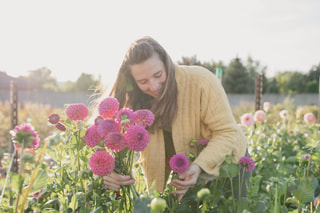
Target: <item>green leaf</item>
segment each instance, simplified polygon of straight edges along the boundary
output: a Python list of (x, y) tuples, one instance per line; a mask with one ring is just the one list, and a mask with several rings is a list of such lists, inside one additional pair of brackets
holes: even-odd
[(295, 191), (294, 192), (295, 197), (300, 201), (300, 203), (308, 202), (312, 202), (313, 200), (314, 192), (315, 188), (314, 187), (314, 183), (312, 182), (308, 182), (305, 180), (303, 180), (298, 186), (297, 190)]
[(24, 179), (21, 175), (16, 173), (11, 173), (10, 171), (10, 175), (12, 182), (12, 187), (15, 191), (20, 193), (21, 195), (22, 191), (22, 188), (24, 180)]
[(42, 189), (46, 187), (47, 182), (48, 178), (48, 174), (47, 174), (46, 170), (39, 169), (39, 170), (35, 178), (32, 186), (30, 190), (29, 195), (32, 194), (33, 194)]

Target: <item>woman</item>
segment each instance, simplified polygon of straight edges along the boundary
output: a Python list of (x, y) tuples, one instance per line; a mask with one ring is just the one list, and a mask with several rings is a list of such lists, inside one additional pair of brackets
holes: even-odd
[[(227, 97), (219, 81), (214, 74), (204, 68), (196, 66), (181, 66), (175, 65), (163, 47), (156, 41), (149, 37), (144, 37), (132, 43), (128, 50), (118, 73), (117, 78), (110, 95), (118, 99), (120, 107), (129, 107), (135, 110), (140, 109), (149, 109), (155, 114), (155, 120), (152, 126), (148, 129), (150, 140), (148, 146), (141, 154), (142, 164), (149, 188), (154, 181), (156, 190), (163, 191), (170, 172), (167, 159), (176, 154), (187, 154), (191, 151), (195, 151), (188, 143), (193, 139), (205, 139), (209, 141), (208, 145), (199, 155), (186, 172), (180, 174), (180, 180), (176, 179), (169, 183), (177, 189), (171, 193), (178, 194), (179, 202), (189, 188), (195, 185), (199, 177), (211, 180), (218, 176), (221, 163), (225, 160), (225, 155), (234, 155), (235, 163), (245, 154), (247, 147), (247, 141), (235, 122)], [(114, 173), (104, 177), (104, 184), (108, 189), (119, 190), (121, 185), (133, 184), (134, 180), (128, 177)]]

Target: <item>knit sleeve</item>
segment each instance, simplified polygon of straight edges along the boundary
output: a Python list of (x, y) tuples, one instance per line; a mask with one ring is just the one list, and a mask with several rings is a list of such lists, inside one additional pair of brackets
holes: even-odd
[(209, 132), (209, 142), (207, 146), (199, 155), (193, 163), (199, 165), (206, 175), (210, 177), (209, 179), (213, 179), (213, 176), (218, 176), (220, 167), (226, 156), (227, 155), (231, 155), (236, 146), (235, 144), (237, 140), (237, 134), (239, 134), (238, 128), (233, 116), (231, 108), (225, 92), (221, 84), (216, 76), (212, 74), (208, 74), (202, 81), (201, 85), (201, 123), (206, 132)]

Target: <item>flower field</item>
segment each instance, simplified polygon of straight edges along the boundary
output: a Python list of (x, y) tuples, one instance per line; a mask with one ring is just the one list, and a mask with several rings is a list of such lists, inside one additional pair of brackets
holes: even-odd
[[(153, 118), (149, 111), (137, 112), (127, 109), (118, 109), (113, 99), (99, 105), (99, 114), (96, 118), (94, 124), (89, 124), (88, 119), (94, 113), (83, 104), (68, 105), (65, 109), (54, 109), (49, 106), (39, 106), (29, 103), (19, 107), (19, 126), (10, 132), (10, 104), (0, 102), (0, 117), (3, 121), (0, 125), (0, 142), (5, 152), (1, 156), (2, 171), (6, 172), (11, 165), (11, 155), (8, 148), (12, 140), (20, 157), (19, 161), (20, 167), (18, 173), (9, 172), (7, 176), (3, 174), (0, 179), (0, 212), (84, 212), (88, 213), (107, 212), (163, 212), (268, 212), (273, 213), (298, 212), (320, 212), (319, 202), (320, 192), (319, 182), (320, 178), (320, 125), (316, 123), (317, 117), (317, 106), (294, 107), (289, 101), (281, 104), (264, 103), (263, 109), (256, 112), (247, 104), (233, 109), (234, 116), (243, 132), (247, 136), (249, 143), (248, 149), (250, 156), (241, 158), (239, 162), (234, 163), (231, 156), (226, 156), (226, 161), (222, 164), (219, 177), (210, 182), (201, 180), (178, 202), (176, 195), (170, 193), (175, 189), (169, 184), (162, 194), (152, 188), (147, 192), (142, 170), (140, 166), (139, 154), (149, 143), (146, 127), (152, 124)], [(170, 161), (172, 171), (170, 179), (178, 178), (178, 173), (183, 172), (206, 145), (208, 141), (198, 138), (190, 141), (190, 146), (196, 146), (198, 151), (185, 156), (178, 153)], [(126, 175), (133, 175), (136, 181), (131, 187), (122, 187), (119, 191), (115, 192), (104, 187), (102, 175), (110, 174), (113, 170)], [(251, 172), (250, 183), (244, 179), (244, 171)], [(241, 194), (243, 188), (247, 188), (246, 197)]]

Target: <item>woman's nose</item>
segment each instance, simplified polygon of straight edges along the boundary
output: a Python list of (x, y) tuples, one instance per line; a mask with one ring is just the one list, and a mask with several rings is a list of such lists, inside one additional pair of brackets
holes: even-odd
[(150, 87), (150, 91), (157, 91), (159, 88), (159, 83), (155, 80), (154, 80), (150, 82), (150, 86), (149, 89)]

